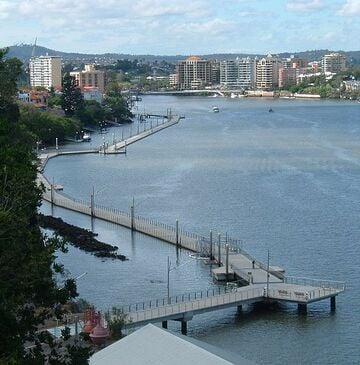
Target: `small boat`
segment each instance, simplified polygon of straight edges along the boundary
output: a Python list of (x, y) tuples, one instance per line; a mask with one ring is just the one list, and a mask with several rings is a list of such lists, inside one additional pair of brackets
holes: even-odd
[(273, 112), (273, 109), (271, 108), (270, 107), (269, 112)]
[(85, 133), (84, 132), (82, 139), (83, 142), (90, 142), (91, 140), (91, 136), (89, 134)]
[(218, 111), (219, 113), (219, 107), (215, 106), (212, 108), (213, 112), (217, 113)]

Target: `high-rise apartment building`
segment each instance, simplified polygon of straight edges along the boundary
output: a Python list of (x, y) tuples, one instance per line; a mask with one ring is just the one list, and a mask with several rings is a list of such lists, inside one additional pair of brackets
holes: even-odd
[(76, 71), (70, 72), (70, 75), (74, 77), (77, 83), (78, 87), (82, 89), (85, 87), (97, 87), (100, 93), (104, 93), (105, 87), (105, 75), (104, 71), (98, 70), (96, 70), (94, 65), (85, 65), (85, 70), (81, 71)]
[(178, 76), (178, 84), (180, 89), (198, 89), (207, 85), (211, 84), (211, 63), (209, 60), (205, 60), (198, 58), (200, 57), (192, 56), (184, 60), (178, 62), (176, 67)]
[(61, 57), (57, 56), (40, 56), (38, 57), (32, 57), (29, 64), (30, 76), (30, 83), (31, 87), (35, 87), (39, 86), (50, 89), (51, 87), (60, 88), (62, 83), (61, 70)]
[(220, 66), (220, 84), (224, 87), (230, 89), (250, 89), (255, 86), (256, 74), (256, 59), (248, 57), (246, 58), (238, 58), (235, 60), (229, 60), (221, 61)]
[(235, 60), (224, 60), (220, 62), (220, 85), (225, 88), (230, 89), (234, 89), (238, 87), (238, 69), (237, 64)]
[(339, 53), (330, 53), (332, 54), (325, 55), (322, 59), (322, 68), (324, 73), (329, 72), (334, 73), (338, 73), (346, 70), (346, 57), (343, 55)]
[(278, 86), (278, 80), (279, 70), (282, 66), (282, 62), (280, 58), (272, 56), (270, 53), (267, 57), (261, 59), (257, 62), (256, 73), (256, 88), (263, 90), (270, 90), (277, 86)]
[(238, 58), (237, 60), (238, 74), (238, 81), (237, 83), (239, 88), (244, 89), (251, 89), (255, 88), (256, 84), (256, 68), (257, 58), (253, 58), (248, 57), (244, 58)]

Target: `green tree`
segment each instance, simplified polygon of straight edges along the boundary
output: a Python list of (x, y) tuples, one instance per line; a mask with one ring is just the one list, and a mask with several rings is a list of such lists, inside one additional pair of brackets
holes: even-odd
[(60, 141), (64, 141), (66, 136), (74, 136), (76, 132), (81, 129), (81, 123), (74, 118), (68, 118), (47, 112), (37, 110), (37, 109), (32, 106), (22, 106), (20, 109), (20, 122), (25, 126), (28, 131), (30, 131), (37, 141), (42, 141), (42, 143), (49, 145), (54, 145), (56, 137)]
[(84, 103), (83, 108), (80, 109), (76, 114), (76, 115), (79, 119), (84, 125), (97, 125), (100, 121), (104, 120), (105, 115), (105, 111), (103, 107), (97, 101), (93, 100), (85, 100)]
[(5, 48), (6, 49), (0, 49), (0, 117), (2, 117), (9, 121), (17, 120), (19, 113), (17, 105), (15, 102), (15, 98), (17, 91), (16, 81), (18, 76), (21, 74), (21, 63), (18, 59), (14, 58), (10, 58), (5, 61), (4, 58), (9, 49)]
[(0, 70), (9, 70), (5, 75), (7, 82), (1, 79), (0, 88), (1, 103), (0, 120), (0, 281), (0, 365), (56, 364), (69, 364), (73, 358), (79, 359), (78, 364), (86, 364), (89, 356), (89, 349), (54, 342), (51, 336), (38, 332), (38, 327), (47, 319), (54, 316), (61, 318), (62, 313), (61, 305), (77, 295), (75, 281), (71, 279), (65, 279), (61, 286), (57, 285), (55, 277), (63, 277), (64, 271), (62, 266), (56, 262), (56, 250), (66, 251), (65, 242), (54, 237), (49, 239), (40, 230), (37, 219), (37, 209), (40, 204), (42, 191), (36, 184), (37, 169), (34, 163), (33, 138), (12, 112), (17, 108), (14, 98), (16, 91), (15, 81), (19, 71), (19, 67), (13, 67), (15, 61), (5, 59), (6, 51), (0, 51)]
[(107, 112), (106, 117), (111, 119), (114, 118), (118, 119), (120, 121), (126, 121), (130, 119), (133, 115), (130, 110), (126, 99), (122, 97), (120, 89), (116, 83), (112, 83), (114, 84), (108, 86), (108, 89), (104, 100), (104, 104), (108, 111)]
[(68, 73), (66, 73), (63, 79), (62, 92), (62, 102), (61, 104), (66, 116), (71, 117), (72, 116), (83, 107), (83, 97), (81, 91), (78, 87), (75, 78)]

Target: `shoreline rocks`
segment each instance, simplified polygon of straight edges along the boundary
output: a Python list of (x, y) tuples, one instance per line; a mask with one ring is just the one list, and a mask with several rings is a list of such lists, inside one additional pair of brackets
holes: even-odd
[(106, 258), (118, 259), (123, 261), (127, 260), (126, 256), (116, 253), (118, 247), (99, 241), (94, 237), (98, 235), (90, 231), (67, 223), (60, 218), (44, 215), (39, 212), (38, 217), (39, 225), (43, 228), (54, 230), (59, 235), (65, 238), (72, 245), (80, 249), (91, 253), (97, 257)]

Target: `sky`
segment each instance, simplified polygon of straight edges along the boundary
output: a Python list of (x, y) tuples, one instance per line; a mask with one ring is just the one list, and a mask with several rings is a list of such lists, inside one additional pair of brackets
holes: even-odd
[(261, 54), (286, 52), (295, 52), (318, 49), (341, 50), (360, 50), (360, 0), (184, 0), (8, 0), (0, 0), (0, 47), (18, 44), (33, 44), (36, 37), (38, 45), (61, 51), (87, 53), (116, 53), (170, 55), (181, 55), (221, 53), (250, 53)]

